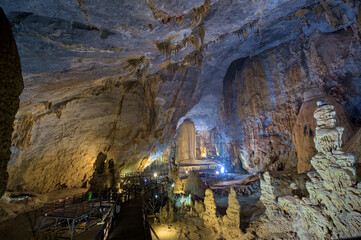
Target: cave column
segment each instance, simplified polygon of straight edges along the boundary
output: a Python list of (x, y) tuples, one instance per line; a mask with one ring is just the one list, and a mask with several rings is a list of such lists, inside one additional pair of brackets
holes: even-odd
[(189, 120), (186, 120), (180, 125), (177, 140), (177, 144), (176, 159), (179, 164), (183, 161), (193, 161), (196, 157), (196, 141), (195, 126), (193, 122)]

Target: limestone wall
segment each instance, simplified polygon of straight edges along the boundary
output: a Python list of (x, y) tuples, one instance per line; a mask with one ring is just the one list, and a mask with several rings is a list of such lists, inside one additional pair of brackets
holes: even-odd
[(356, 181), (356, 171), (354, 164), (356, 160), (354, 156), (341, 150), (343, 127), (336, 127), (335, 106), (318, 100), (316, 110), (314, 115), (317, 121), (317, 125), (314, 139), (317, 153), (310, 162), (316, 171), (308, 174), (309, 179), (306, 183), (307, 194), (295, 193), (288, 192), (293, 188), (304, 188), (296, 182), (290, 183), (272, 177), (269, 173), (265, 173), (261, 179), (261, 183), (262, 195), (261, 199), (266, 208), (266, 215), (253, 223), (247, 231), (254, 234), (259, 239), (285, 238), (290, 239), (338, 239), (343, 238), (356, 237), (361, 235), (361, 183)]
[[(314, 135), (315, 121), (307, 114), (313, 111), (304, 100), (304, 94), (312, 89), (317, 88), (316, 96), (309, 96), (317, 101), (317, 97), (321, 92), (325, 99), (333, 99), (332, 102), (340, 113), (337, 117), (345, 128), (344, 137), (346, 142), (354, 131), (350, 123), (350, 119), (356, 124), (361, 118), (359, 100), (361, 96), (359, 75), (361, 46), (350, 29), (332, 33), (323, 34), (315, 31), (308, 37), (301, 36), (295, 40), (285, 44), (280, 45), (261, 54), (235, 62), (237, 66), (234, 71), (234, 75), (226, 74), (223, 83), (223, 102), (222, 115), (224, 122), (224, 130), (230, 141), (231, 148), (229, 154), (241, 160), (245, 169), (252, 172), (269, 170), (274, 171), (288, 169), (296, 169), (299, 162), (301, 172), (310, 167), (309, 162), (314, 151), (312, 136), (308, 136), (311, 130)], [(348, 120), (344, 114), (345, 110), (352, 117)], [(307, 133), (305, 140), (304, 135), (305, 128)]]

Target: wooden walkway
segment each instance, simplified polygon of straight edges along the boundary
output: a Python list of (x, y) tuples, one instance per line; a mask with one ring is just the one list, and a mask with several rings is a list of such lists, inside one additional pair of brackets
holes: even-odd
[(143, 219), (142, 204), (142, 200), (140, 196), (131, 200), (121, 207), (120, 212), (116, 216), (113, 222), (113, 227), (110, 234), (108, 239), (113, 240), (123, 239), (126, 240), (146, 240), (147, 238), (146, 229), (144, 228)]
[[(42, 210), (42, 219), (38, 228), (37, 235), (38, 235), (42, 232), (48, 231), (50, 225), (46, 226), (47, 222), (56, 222), (52, 225), (53, 231), (53, 237), (56, 238), (57, 232), (60, 232), (64, 230), (64, 222), (66, 225), (65, 229), (69, 230), (70, 239), (72, 239), (75, 234), (77, 229), (85, 230), (89, 228), (91, 222), (95, 215), (99, 212), (106, 216), (110, 214), (114, 209), (115, 202), (118, 196), (113, 193), (114, 197), (109, 193), (104, 197), (98, 196), (94, 199), (88, 200), (86, 194), (76, 195), (48, 203), (44, 203)], [(79, 227), (82, 223), (86, 223), (86, 226)], [(44, 225), (45, 229), (43, 230)]]
[(159, 185), (155, 187), (154, 186), (147, 189), (141, 194), (136, 195), (135, 197), (127, 202), (121, 206), (120, 211), (115, 217), (108, 239), (111, 240), (123, 239), (124, 240), (150, 240), (152, 239), (149, 225), (144, 207), (145, 207), (145, 201), (154, 198), (158, 199), (163, 198), (166, 194), (165, 190), (164, 185)]
[[(150, 226), (147, 220), (146, 213), (150, 211), (153, 216), (155, 207), (159, 208), (166, 194), (166, 185), (161, 183), (161, 179), (168, 174), (164, 172), (158, 172), (161, 176), (151, 177), (150, 173), (144, 174), (129, 174), (125, 179), (128, 186), (119, 194), (106, 194), (105, 198), (93, 194), (94, 199), (89, 200), (85, 194), (70, 197), (44, 204), (42, 211), (42, 219), (38, 228), (37, 235), (44, 233), (53, 235), (52, 238), (65, 237), (64, 234), (68, 235), (71, 240), (74, 237), (81, 239), (94, 239), (98, 240), (115, 239), (151, 239)], [(99, 218), (99, 213), (102, 214), (101, 220), (95, 220)], [(151, 200), (149, 204), (144, 204)]]

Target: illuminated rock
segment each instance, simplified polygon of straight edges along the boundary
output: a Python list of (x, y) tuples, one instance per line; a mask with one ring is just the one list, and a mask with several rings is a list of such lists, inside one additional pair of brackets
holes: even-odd
[(316, 134), (314, 140), (318, 153), (311, 159), (311, 163), (317, 172), (311, 172), (307, 175), (311, 180), (306, 183), (307, 192), (299, 195), (290, 195), (292, 189), (295, 189), (294, 184), (290, 185), (285, 181), (272, 177), (269, 173), (265, 173), (261, 179), (261, 183), (262, 195), (261, 199), (266, 208), (266, 215), (252, 224), (247, 232), (255, 232), (259, 239), (281, 238), (294, 239), (334, 239), (361, 236), (361, 184), (356, 182), (355, 158), (353, 155), (346, 153), (341, 149), (343, 127), (336, 127), (335, 114), (335, 107), (322, 101), (318, 101), (316, 110), (314, 114), (317, 121)]
[(206, 186), (198, 174), (198, 173), (192, 171), (189, 175), (185, 182), (184, 192), (187, 194), (191, 194), (199, 197), (203, 197), (205, 196), (205, 192), (207, 188)]
[(174, 210), (173, 206), (169, 201), (165, 206), (161, 207), (159, 213), (159, 217), (160, 223), (172, 223), (174, 220)]
[(198, 216), (199, 217), (203, 219), (205, 212), (205, 206), (203, 202), (201, 201), (195, 201), (194, 204), (194, 211)]
[(176, 161), (180, 164), (185, 160), (187, 160), (191, 162), (196, 158), (196, 142), (195, 127), (193, 122), (189, 120), (186, 120), (180, 125), (177, 140), (177, 144)]
[(354, 133), (352, 124), (348, 115), (343, 106), (339, 103), (332, 97), (325, 94), (317, 88), (313, 88), (304, 93), (303, 101), (304, 101), (300, 109), (295, 123), (292, 130), (292, 140), (294, 144), (297, 151), (297, 169), (299, 174), (304, 172), (311, 171), (313, 168), (310, 161), (313, 156), (317, 153), (315, 146), (314, 140), (316, 129), (316, 119), (312, 116), (317, 107), (317, 101), (323, 100), (333, 104), (335, 107), (336, 114), (335, 118), (337, 121), (337, 126), (343, 126), (345, 130), (343, 136), (343, 142), (347, 142)]
[[(243, 167), (252, 172), (295, 168), (297, 163), (296, 151), (292, 143), (292, 128), (302, 102), (302, 93), (312, 86), (317, 86), (341, 102), (357, 122), (360, 118), (359, 96), (359, 67), (360, 45), (353, 32), (355, 28), (353, 19), (357, 16), (357, 4), (352, 6), (339, 0), (330, 7), (324, 1), (322, 6), (317, 2), (288, 0), (278, 1), (209, 1), (206, 8), (204, 0), (154, 1), (155, 6), (151, 6), (143, 1), (112, 1), (105, 5), (96, 1), (66, 1), (48, 0), (46, 4), (38, 4), (38, 0), (2, 0), (2, 5), (11, 22), (21, 57), (26, 88), (21, 98), (21, 105), (14, 125), (12, 155), (8, 170), (10, 188), (41, 192), (47, 192), (55, 189), (80, 187), (90, 180), (94, 171), (93, 166), (98, 154), (102, 152), (114, 161), (116, 176), (128, 172), (141, 171), (146, 164), (151, 151), (167, 145), (176, 133), (176, 127), (180, 119), (189, 118), (197, 125), (212, 129), (217, 128), (225, 141), (232, 141), (225, 145), (235, 164), (243, 161)], [(330, 13), (335, 13), (339, 19), (329, 25)], [(221, 153), (220, 146), (206, 153)], [(226, 120), (224, 128), (220, 123), (222, 119)], [(316, 14), (313, 8), (322, 10)]]
[(208, 228), (219, 234), (221, 233), (219, 218), (217, 216), (216, 209), (216, 205), (214, 199), (213, 192), (212, 190), (208, 188), (205, 192), (204, 204), (205, 206), (205, 212), (203, 217), (204, 223)]
[(175, 181), (174, 183), (174, 187), (173, 192), (175, 194), (182, 194), (184, 193), (184, 189), (182, 180), (178, 177)]
[(240, 239), (240, 238), (243, 234), (240, 229), (240, 215), (241, 207), (239, 201), (238, 201), (236, 193), (233, 188), (230, 188), (230, 192), (228, 196), (228, 207), (226, 211), (226, 215), (224, 217), (223, 215), (222, 224), (222, 235), (225, 239), (229, 240), (236, 239)]

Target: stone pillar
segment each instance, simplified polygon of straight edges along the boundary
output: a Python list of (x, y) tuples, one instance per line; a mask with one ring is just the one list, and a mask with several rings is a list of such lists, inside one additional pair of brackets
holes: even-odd
[(196, 140), (195, 127), (193, 122), (187, 119), (180, 125), (177, 140), (177, 147), (176, 160), (179, 164), (180, 163), (185, 160), (189, 160), (191, 161), (195, 159), (196, 157)]
[(243, 235), (241, 230), (240, 229), (240, 219), (241, 207), (239, 201), (238, 201), (236, 193), (233, 188), (230, 188), (230, 193), (228, 196), (228, 207), (226, 211), (226, 215), (223, 218), (222, 234), (225, 239), (230, 240), (236, 239), (240, 239), (242, 235)]
[(16, 113), (19, 107), (19, 96), (23, 89), (23, 81), (20, 60), (17, 48), (10, 24), (1, 8), (0, 9), (0, 83), (0, 196), (2, 196), (6, 189), (8, 178), (7, 165), (11, 155), (10, 146), (11, 148), (11, 135), (13, 131), (13, 121), (14, 123)]
[(292, 139), (297, 151), (297, 155), (298, 161), (297, 167), (298, 173), (301, 173), (311, 171), (313, 168), (310, 162), (311, 158), (317, 153), (314, 143), (313, 138), (315, 137), (316, 125), (316, 120), (313, 116), (313, 113), (316, 109), (317, 102), (321, 100), (328, 102), (334, 106), (337, 113), (335, 117), (337, 121), (337, 126), (343, 126), (345, 130), (343, 137), (343, 142), (347, 142), (354, 133), (354, 128), (352, 124), (348, 115), (342, 105), (333, 98), (329, 96), (324, 93), (318, 88), (312, 88), (304, 93), (304, 101), (297, 116), (297, 119), (292, 131)]
[(204, 204), (205, 206), (205, 213), (203, 217), (204, 222), (205, 226), (206, 226), (212, 230), (217, 233), (221, 233), (220, 228), (219, 220), (216, 213), (216, 206), (212, 190), (208, 188), (205, 192)]

